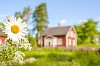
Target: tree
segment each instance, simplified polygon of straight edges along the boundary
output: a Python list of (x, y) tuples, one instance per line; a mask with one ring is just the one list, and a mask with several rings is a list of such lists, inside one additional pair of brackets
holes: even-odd
[(95, 38), (97, 33), (98, 33), (97, 26), (98, 22), (95, 21), (91, 19), (87, 20), (86, 22), (82, 22), (82, 24), (78, 25), (75, 26), (77, 34), (78, 34), (78, 43), (93, 43), (91, 44), (95, 43), (93, 42)]
[(29, 33), (28, 36), (29, 43), (33, 46), (37, 45), (36, 44), (35, 38)]
[(28, 7), (25, 7), (23, 11), (24, 12), (17, 12), (15, 13), (15, 17), (19, 18), (17, 17), (19, 17), (23, 19), (24, 21), (28, 22), (29, 18), (31, 14), (31, 9), (28, 5)]
[[(27, 8), (26, 6), (22, 12), (17, 12), (15, 13), (15, 17), (19, 18), (17, 17), (19, 17), (23, 19), (27, 24), (28, 25), (29, 18), (32, 13), (31, 12), (31, 8), (28, 6)], [(32, 45), (32, 47), (34, 43), (35, 44), (34, 40), (35, 40), (30, 33), (29, 33), (27, 37), (29, 41)], [(29, 30), (29, 29), (28, 28), (28, 30)]]
[(38, 36), (41, 35), (44, 30), (48, 27), (48, 22), (49, 24), (48, 19), (47, 11), (46, 7), (46, 3), (44, 3), (40, 4), (40, 5), (36, 7), (35, 11), (33, 13), (33, 22), (32, 20), (33, 26), (34, 26), (32, 30), (33, 32), (37, 32), (36, 35), (36, 40), (38, 43)]
[(2, 22), (0, 22), (0, 33), (2, 33), (2, 31), (4, 28), (4, 26)]

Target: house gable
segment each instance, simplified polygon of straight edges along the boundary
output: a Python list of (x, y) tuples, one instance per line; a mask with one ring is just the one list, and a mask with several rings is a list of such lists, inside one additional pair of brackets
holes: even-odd
[(66, 35), (66, 46), (76, 46), (77, 44), (77, 34), (74, 28), (75, 27), (71, 27), (68, 31), (68, 33)]
[[(71, 46), (76, 46), (77, 45), (76, 41), (77, 43), (77, 36), (76, 38), (77, 35), (75, 30), (74, 27), (68, 26), (66, 27), (62, 27), (50, 28), (44, 31), (42, 35), (42, 46), (48, 45), (51, 46), (55, 47), (56, 46), (62, 46), (66, 47)], [(50, 42), (47, 41), (50, 41), (51, 41), (51, 40), (52, 37), (52, 39), (52, 42)], [(50, 40), (46, 38), (48, 37)], [(47, 44), (46, 42), (47, 42), (49, 42)], [(52, 43), (51, 45), (49, 44)], [(75, 39), (74, 37), (75, 35)], [(70, 42), (70, 46), (69, 44)], [(50, 35), (51, 37), (50, 38)]]
[(3, 43), (5, 39), (5, 37), (6, 37), (4, 33), (0, 33), (0, 42), (2, 42)]

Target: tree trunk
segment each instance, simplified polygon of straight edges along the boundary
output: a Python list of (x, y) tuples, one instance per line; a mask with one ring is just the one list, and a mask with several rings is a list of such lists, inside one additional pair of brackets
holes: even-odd
[(36, 47), (38, 44), (38, 33), (36, 33)]

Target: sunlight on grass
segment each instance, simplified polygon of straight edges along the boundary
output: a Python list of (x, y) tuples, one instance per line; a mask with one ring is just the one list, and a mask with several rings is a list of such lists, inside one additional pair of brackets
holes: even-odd
[(99, 66), (100, 66), (99, 61), (100, 63), (100, 55), (95, 53), (97, 52), (95, 51), (78, 51), (80, 50), (73, 51), (69, 51), (63, 48), (40, 48), (34, 49), (33, 47), (33, 50), (29, 51), (25, 51), (26, 56), (24, 57), (27, 58), (32, 57), (36, 58), (36, 61), (31, 64), (27, 63), (22, 66), (67, 66), (65, 65), (70, 66), (96, 66), (94, 65)]

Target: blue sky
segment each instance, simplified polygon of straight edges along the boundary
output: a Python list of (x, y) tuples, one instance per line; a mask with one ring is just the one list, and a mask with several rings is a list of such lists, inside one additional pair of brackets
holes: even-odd
[[(85, 20), (92, 18), (96, 21), (100, 22), (100, 0), (1, 0), (0, 3), (0, 21), (1, 21), (5, 20), (5, 16), (14, 16), (14, 13), (17, 11), (23, 11), (24, 7), (29, 6), (33, 9), (31, 10), (34, 11), (35, 9), (35, 7), (44, 2), (47, 4), (47, 9), (48, 13), (49, 21), (50, 22), (49, 27), (56, 27), (58, 22), (60, 22), (62, 26), (72, 25), (77, 24), (79, 24), (80, 21)], [(100, 24), (99, 25), (100, 27)]]

